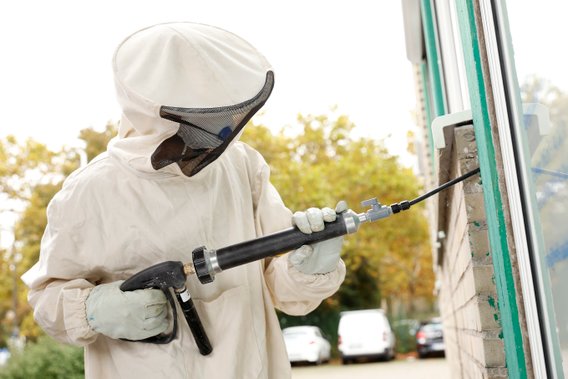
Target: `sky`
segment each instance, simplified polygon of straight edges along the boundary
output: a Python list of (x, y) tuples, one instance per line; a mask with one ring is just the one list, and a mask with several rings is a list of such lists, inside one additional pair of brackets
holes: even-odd
[(116, 102), (111, 67), (112, 56), (116, 47), (125, 37), (142, 28), (157, 23), (175, 21), (192, 21), (210, 24), (230, 30), (247, 40), (266, 56), (274, 67), (276, 82), (273, 93), (257, 120), (275, 130), (294, 123), (298, 114), (326, 114), (334, 105), (357, 125), (354, 135), (386, 140), (394, 154), (404, 153), (406, 146), (406, 131), (414, 127), (413, 113), (416, 103), (412, 66), (406, 58), (400, 1), (328, 0), (290, 1), (230, 0), (185, 1), (167, 0), (62, 1), (18, 0), (0, 5), (0, 47), (3, 51), (0, 63), (0, 138), (12, 133), (21, 138), (31, 137), (53, 148), (63, 145), (80, 146), (79, 131), (87, 126), (101, 131), (108, 121), (117, 121), (120, 117), (120, 110)]
[(555, 0), (540, 0), (537, 7), (531, 2), (508, 0), (507, 5), (507, 11), (513, 42), (515, 65), (519, 83), (523, 83), (529, 77), (535, 75), (550, 82), (564, 92), (568, 92), (568, 76), (567, 72), (568, 62), (564, 41), (568, 31), (568, 25), (565, 18), (568, 13), (568, 2)]
[[(262, 0), (110, 0), (88, 1), (58, 0), (17, 0), (0, 4), (0, 139), (11, 133), (20, 138), (31, 137), (55, 149), (63, 145), (82, 145), (77, 137), (81, 129), (90, 127), (102, 131), (108, 121), (119, 121), (120, 111), (116, 101), (111, 68), (112, 56), (117, 45), (126, 37), (141, 28), (161, 22), (192, 21), (215, 25), (232, 31), (250, 42), (268, 58), (275, 70), (276, 82), (272, 95), (256, 120), (276, 130), (294, 123), (298, 114), (325, 114), (335, 105), (356, 124), (355, 135), (383, 139), (394, 154), (405, 154), (407, 131), (415, 128), (414, 114), (416, 106), (415, 87), (411, 63), (406, 59), (401, 1), (335, 0), (290, 0), (286, 1)], [(543, 0), (538, 8), (507, 1), (514, 41), (517, 70), (520, 80), (536, 71), (542, 76), (551, 77), (556, 85), (568, 91), (568, 77), (565, 73), (566, 61), (562, 49), (549, 49), (552, 42), (542, 36), (559, 36), (558, 28), (565, 28), (563, 18), (568, 10), (566, 3), (553, 0)], [(415, 164), (407, 156), (402, 163)]]

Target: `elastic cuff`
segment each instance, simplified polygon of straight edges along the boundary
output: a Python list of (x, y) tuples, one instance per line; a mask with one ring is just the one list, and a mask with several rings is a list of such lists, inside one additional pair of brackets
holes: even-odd
[(64, 290), (64, 298), (63, 307), (65, 324), (65, 328), (71, 341), (78, 344), (86, 344), (92, 342), (98, 333), (94, 331), (88, 323), (86, 311), (86, 300), (93, 288), (76, 288), (74, 289), (68, 289)]

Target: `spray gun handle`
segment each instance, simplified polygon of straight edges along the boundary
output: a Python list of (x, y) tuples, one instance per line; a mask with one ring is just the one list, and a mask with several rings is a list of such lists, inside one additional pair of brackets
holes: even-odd
[(213, 349), (203, 326), (201, 320), (188, 291), (185, 289), (181, 292), (176, 291), (176, 295), (179, 304), (199, 350), (202, 355), (207, 355), (211, 353)]
[(188, 291), (185, 286), (186, 276), (183, 263), (176, 261), (166, 261), (147, 268), (135, 274), (121, 284), (120, 289), (123, 291), (133, 291), (139, 289), (153, 288), (162, 290), (169, 302), (172, 308), (173, 322), (173, 328), (170, 334), (162, 334), (144, 339), (136, 342), (142, 342), (158, 344), (165, 344), (170, 342), (177, 336), (177, 319), (176, 304), (169, 288), (173, 288), (178, 302), (196, 342), (199, 350), (202, 355), (208, 355), (213, 350)]

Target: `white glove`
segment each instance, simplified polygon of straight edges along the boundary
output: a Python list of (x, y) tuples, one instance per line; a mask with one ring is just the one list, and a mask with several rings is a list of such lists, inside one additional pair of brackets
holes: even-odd
[(123, 281), (118, 281), (110, 283), (99, 285), (94, 288), (86, 299), (86, 309), (87, 321), (93, 330), (115, 339), (139, 340), (154, 336), (166, 331), (168, 327), (167, 313), (168, 315), (167, 299), (161, 290), (153, 289), (145, 289), (123, 292), (119, 287)]
[[(321, 242), (311, 245), (304, 245), (289, 254), (288, 259), (298, 270), (306, 274), (323, 274), (331, 272), (335, 270), (340, 259), (340, 254), (343, 241), (343, 237), (337, 237), (332, 239)], [(300, 229), (303, 233), (308, 234), (324, 230), (325, 226), (324, 222), (331, 222), (336, 220), (337, 214), (341, 213), (347, 210), (347, 205), (345, 201), (340, 201), (337, 205), (335, 211), (330, 208), (310, 208), (305, 212), (295, 212), (292, 218), (292, 223)]]

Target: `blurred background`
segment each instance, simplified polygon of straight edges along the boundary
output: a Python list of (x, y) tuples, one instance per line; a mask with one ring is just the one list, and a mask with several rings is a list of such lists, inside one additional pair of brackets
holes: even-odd
[[(188, 20), (216, 25), (239, 34), (258, 48), (272, 62), (276, 75), (276, 86), (268, 103), (247, 128), (242, 138), (261, 152), (272, 168), (272, 180), (290, 209), (295, 210), (313, 206), (333, 206), (338, 199), (345, 199), (352, 208), (361, 212), (360, 202), (374, 196), (385, 204), (417, 196), (422, 186), (416, 175), (413, 136), (415, 125), (415, 92), (411, 65), (405, 57), (401, 3), (372, 4), (367, 2), (315, 1), (305, 2), (217, 1), (199, 2), (177, 1), (133, 1), (82, 3), (68, 1), (44, 2), (27, 0), (0, 7), (0, 41), (5, 53), (0, 68), (2, 119), (0, 133), (0, 347), (9, 350), (42, 341), (43, 332), (36, 325), (26, 299), (26, 289), (19, 277), (37, 260), (47, 204), (70, 173), (106, 149), (106, 143), (115, 135), (120, 112), (115, 100), (111, 63), (114, 48), (128, 35), (145, 26), (168, 21)], [(415, 351), (414, 331), (416, 320), (436, 315), (434, 280), (426, 219), (419, 210), (364, 229), (354, 238), (347, 238), (343, 254), (349, 273), (339, 293), (326, 300), (316, 311), (302, 318), (278, 314), (283, 328), (296, 325), (318, 325), (330, 341), (332, 357), (337, 357), (337, 326), (341, 310), (383, 308), (395, 323), (394, 331), (399, 335), (397, 351), (403, 353)], [(61, 355), (77, 358), (72, 353), (62, 349)]]
[[(216, 25), (244, 37), (262, 52), (274, 66), (276, 82), (272, 96), (263, 109), (248, 125), (241, 139), (261, 152), (272, 168), (272, 181), (292, 211), (312, 206), (332, 206), (342, 198), (356, 211), (361, 212), (360, 202), (376, 196), (384, 204), (413, 199), (429, 189), (425, 158), (428, 136), (423, 124), (428, 123), (420, 98), (420, 74), (408, 59), (401, 1), (380, 2), (324, 0), (275, 2), (255, 0), (231, 1), (122, 0), (90, 2), (23, 0), (0, 5), (0, 45), (3, 51), (0, 70), (0, 378), (82, 378), (82, 349), (52, 342), (35, 323), (20, 276), (37, 261), (47, 205), (69, 174), (96, 157), (116, 133), (121, 112), (115, 100), (111, 63), (114, 49), (125, 37), (143, 27), (163, 22), (188, 20)], [(341, 255), (347, 266), (347, 278), (339, 291), (308, 316), (292, 317), (278, 312), (282, 329), (308, 325), (329, 352), (313, 363), (341, 364), (338, 329), (342, 312), (365, 309), (381, 309), (388, 322), (388, 334), (382, 334), (385, 341), (392, 339), (392, 356), (370, 356), (368, 360), (407, 360), (445, 355), (437, 294), (440, 284), (434, 273), (431, 215), (422, 203), (413, 210), (362, 228), (355, 236), (348, 236)], [(558, 132), (566, 123), (568, 80), (558, 49), (548, 49), (564, 11), (548, 1), (536, 10), (532, 7), (509, 4), (510, 25), (515, 38), (515, 60), (521, 101), (546, 104)], [(564, 282), (558, 264), (566, 254), (551, 256), (550, 272), (554, 283)], [(555, 217), (543, 215), (551, 240), (563, 233)], [(561, 314), (565, 314), (562, 297), (557, 284), (553, 293)], [(443, 10), (448, 1), (425, 1)], [(453, 78), (454, 83), (466, 81), (463, 72)], [(470, 107), (467, 96), (462, 100), (466, 110)], [(443, 378), (432, 369), (430, 377)]]

